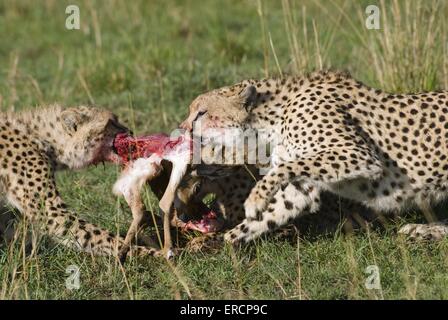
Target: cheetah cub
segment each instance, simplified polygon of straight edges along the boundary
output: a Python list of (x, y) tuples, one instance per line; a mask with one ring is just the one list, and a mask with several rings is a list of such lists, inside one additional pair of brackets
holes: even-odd
[[(68, 210), (57, 189), (54, 176), (56, 169), (78, 169), (105, 161), (119, 161), (119, 157), (113, 152), (113, 142), (116, 134), (129, 131), (117, 121), (117, 117), (108, 111), (84, 106), (64, 109), (57, 105), (45, 108), (18, 113), (2, 113), (0, 120), (0, 191), (3, 198), (31, 223), (36, 224), (56, 242), (75, 249), (96, 254), (116, 255), (124, 240), (105, 230), (78, 218)], [(131, 252), (138, 255), (155, 254), (156, 250), (135, 246)]]

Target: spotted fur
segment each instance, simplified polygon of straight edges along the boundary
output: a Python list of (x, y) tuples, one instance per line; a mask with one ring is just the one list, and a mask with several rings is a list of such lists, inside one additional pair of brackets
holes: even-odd
[[(114, 160), (116, 156), (112, 150), (113, 139), (117, 133), (127, 130), (118, 121), (115, 115), (107, 111), (94, 108), (80, 107), (63, 109), (58, 105), (26, 112), (2, 114), (0, 122), (0, 192), (7, 202), (19, 211), (26, 221), (35, 224), (53, 239), (59, 243), (82, 251), (100, 254), (116, 254), (120, 248), (123, 239), (74, 215), (67, 207), (58, 192), (54, 178), (55, 170), (64, 168), (78, 169), (107, 160)], [(155, 250), (135, 247), (134, 254), (153, 254)], [(0, 232), (7, 236), (11, 231), (4, 222), (3, 227), (0, 227)], [(1, 220), (10, 220), (3, 216)]]
[[(195, 122), (200, 125), (205, 136), (214, 129), (233, 128), (261, 130), (265, 129), (271, 133), (267, 140), (272, 142), (275, 137), (279, 142), (273, 150), (271, 168), (251, 190), (244, 204), (245, 220), (226, 234), (226, 239), (234, 243), (249, 241), (268, 231), (274, 230), (296, 217), (312, 212), (318, 212), (322, 202), (322, 194), (329, 193), (378, 211), (398, 213), (411, 206), (425, 207), (446, 198), (448, 181), (448, 92), (444, 91), (412, 94), (392, 94), (368, 87), (346, 74), (330, 72), (318, 72), (304, 77), (289, 77), (281, 79), (247, 80), (232, 86), (219, 89), (201, 95), (191, 103), (189, 116), (182, 126), (190, 130)], [(283, 211), (271, 210), (270, 206), (281, 203)]]

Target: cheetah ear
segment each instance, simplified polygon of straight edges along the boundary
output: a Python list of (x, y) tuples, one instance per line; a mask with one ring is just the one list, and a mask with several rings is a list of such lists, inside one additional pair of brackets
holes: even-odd
[(66, 110), (62, 112), (61, 116), (62, 122), (63, 125), (65, 130), (71, 133), (73, 133), (77, 131), (80, 124), (82, 120), (82, 117), (80, 113), (75, 110), (75, 109), (71, 108)]
[(250, 112), (255, 105), (257, 96), (257, 91), (255, 87), (251, 85), (245, 88), (240, 92), (239, 96), (240, 100), (247, 111)]

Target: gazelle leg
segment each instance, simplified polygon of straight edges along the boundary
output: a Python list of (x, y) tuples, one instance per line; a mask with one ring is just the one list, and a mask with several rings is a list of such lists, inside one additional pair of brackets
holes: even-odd
[(177, 189), (183, 176), (184, 176), (188, 166), (186, 162), (181, 162), (177, 163), (173, 161), (173, 167), (169, 182), (164, 194), (159, 203), (159, 206), (163, 216), (164, 240), (164, 246), (163, 250), (166, 256), (166, 258), (170, 258), (173, 254), (172, 249), (172, 243), (170, 227), (171, 227), (171, 222), (173, 215), (173, 205), (175, 198)]
[(135, 239), (144, 219), (144, 208), (140, 193), (140, 190), (136, 187), (134, 187), (131, 192), (127, 195), (126, 200), (131, 209), (133, 220), (128, 230), (122, 247), (119, 254), (120, 261), (124, 262), (131, 245), (132, 241)]

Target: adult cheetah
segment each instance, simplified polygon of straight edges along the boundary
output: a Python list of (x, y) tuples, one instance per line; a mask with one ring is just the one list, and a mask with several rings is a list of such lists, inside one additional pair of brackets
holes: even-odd
[[(55, 170), (64, 168), (77, 169), (104, 161), (120, 161), (112, 147), (114, 138), (118, 133), (128, 131), (125, 127), (119, 123), (117, 117), (110, 112), (95, 108), (79, 107), (64, 109), (57, 105), (19, 113), (3, 113), (0, 118), (0, 192), (7, 202), (19, 211), (29, 222), (38, 224), (48, 235), (61, 244), (84, 251), (101, 254), (116, 254), (124, 240), (77, 217), (68, 210), (56, 187), (54, 176)], [(154, 254), (157, 250), (134, 246), (134, 254)], [(0, 229), (0, 233), (10, 233), (11, 229), (3, 225)], [(1, 221), (7, 216), (2, 216)]]
[[(192, 130), (199, 125), (201, 136), (207, 140), (226, 129), (238, 129), (242, 135), (246, 130), (267, 131), (264, 142), (273, 144), (270, 169), (252, 189), (244, 204), (246, 219), (224, 236), (231, 243), (247, 242), (268, 231), (273, 230), (308, 212), (317, 212), (320, 207), (321, 193), (330, 193), (361, 204), (376, 211), (398, 212), (413, 205), (426, 208), (431, 204), (446, 198), (448, 181), (447, 145), (448, 141), (448, 92), (434, 92), (413, 94), (392, 94), (371, 88), (343, 73), (323, 71), (300, 77), (289, 77), (281, 79), (246, 80), (232, 86), (220, 88), (201, 95), (191, 102), (189, 116), (180, 127)], [(280, 205), (284, 210), (275, 210), (272, 205)]]

